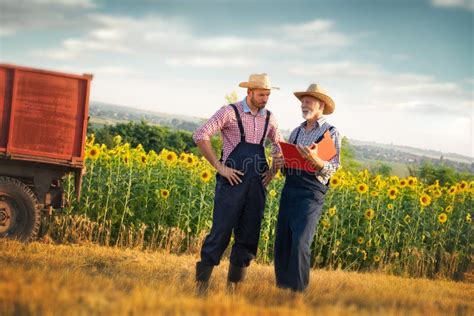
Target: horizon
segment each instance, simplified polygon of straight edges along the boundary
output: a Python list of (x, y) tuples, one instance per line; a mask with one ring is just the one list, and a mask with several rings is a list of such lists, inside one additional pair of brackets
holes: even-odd
[(246, 96), (246, 90), (238, 87), (239, 82), (246, 81), (250, 73), (268, 73), (273, 85), (281, 88), (271, 94), (267, 107), (275, 114), (281, 129), (292, 130), (302, 121), (298, 100), (292, 94), (296, 91), (303, 91), (313, 82), (321, 85), (336, 102), (336, 111), (327, 118), (346, 138), (451, 153), (473, 158), (474, 73), (473, 48), (474, 0), (443, 0), (391, 1), (387, 0), (333, 1), (253, 1), (208, 0), (197, 3), (189, 0), (136, 1), (86, 0), (4, 0), (0, 5), (0, 62), (72, 73), (94, 73), (90, 100), (158, 112), (208, 118), (225, 103), (225, 96), (235, 91), (239, 100)]
[[(368, 143), (373, 143), (379, 145), (391, 145), (399, 147), (407, 147), (411, 149), (416, 149), (426, 151), (431, 151), (436, 152), (442, 154), (451, 155), (455, 155), (471, 160), (470, 163), (474, 163), (474, 157), (467, 156), (459, 153), (449, 152), (445, 152), (429, 148), (415, 147), (402, 144), (392, 143), (383, 143), (375, 141), (368, 141), (347, 137), (348, 141), (352, 141)], [(162, 114), (172, 116), (176, 116), (193, 119), (205, 120), (208, 118), (196, 116), (191, 116), (184, 114), (179, 114), (170, 112), (156, 111), (152, 109), (150, 110), (128, 106), (127, 105), (107, 103), (105, 102), (92, 100), (90, 103), (102, 104), (108, 106), (115, 106), (125, 108), (130, 108), (134, 110), (143, 110), (156, 115)], [(280, 129), (283, 131), (287, 132), (289, 137), (289, 133), (291, 133), (291, 129)]]

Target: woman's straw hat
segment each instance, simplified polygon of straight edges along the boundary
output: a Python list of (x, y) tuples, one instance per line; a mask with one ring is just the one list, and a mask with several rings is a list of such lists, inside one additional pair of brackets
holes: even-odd
[(264, 74), (251, 74), (247, 82), (240, 82), (239, 87), (254, 89), (264, 89), (268, 90), (273, 89), (280, 89), (277, 87), (273, 87), (271, 86), (269, 78), (267, 74), (263, 73)]

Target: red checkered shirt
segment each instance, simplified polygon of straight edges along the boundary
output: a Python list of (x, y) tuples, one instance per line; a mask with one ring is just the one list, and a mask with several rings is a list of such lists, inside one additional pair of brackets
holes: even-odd
[[(218, 110), (206, 123), (196, 130), (192, 137), (196, 144), (203, 140), (210, 140), (210, 137), (220, 131), (223, 139), (223, 154), (222, 158), (224, 162), (240, 141), (240, 133), (235, 113), (231, 106), (227, 105)], [(253, 115), (249, 109), (245, 99), (235, 103), (241, 118), (244, 129), (246, 142), (255, 144), (259, 144), (263, 136), (264, 129), (266, 118), (267, 110), (263, 109), (258, 112), (257, 115)], [(272, 143), (272, 148), (271, 152), (273, 157), (282, 153), (278, 142), (283, 140), (274, 116), (272, 112), (270, 116), (267, 137)]]

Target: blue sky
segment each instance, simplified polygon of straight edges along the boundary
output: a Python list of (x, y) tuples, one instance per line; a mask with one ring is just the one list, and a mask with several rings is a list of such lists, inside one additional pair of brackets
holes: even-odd
[(205, 118), (211, 115), (225, 102), (224, 96), (234, 91), (243, 99), (246, 91), (238, 87), (238, 83), (247, 79), (250, 73), (269, 73), (273, 85), (282, 88), (273, 92), (267, 107), (274, 112), (282, 129), (291, 129), (301, 122), (299, 104), (292, 92), (305, 90), (311, 82), (320, 83), (336, 101), (336, 112), (328, 118), (347, 138), (397, 144), (458, 153), (473, 157), (473, 115), (474, 101), (473, 24), (474, 0), (406, 0), (258, 1), (239, 0), (187, 1), (14, 0), (1, 0), (0, 5), (0, 61), (5, 62), (77, 73), (94, 73), (91, 99), (164, 112), (191, 115)]

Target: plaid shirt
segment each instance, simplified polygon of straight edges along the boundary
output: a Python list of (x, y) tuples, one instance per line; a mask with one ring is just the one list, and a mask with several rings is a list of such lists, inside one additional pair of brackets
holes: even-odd
[[(231, 106), (227, 105), (218, 110), (206, 123), (197, 129), (193, 135), (194, 142), (198, 143), (203, 140), (210, 140), (210, 137), (220, 131), (223, 139), (223, 154), (222, 158), (224, 162), (233, 150), (240, 142), (240, 133), (235, 113)], [(264, 129), (266, 118), (267, 110), (262, 109), (255, 115), (252, 114), (248, 106), (245, 97), (242, 101), (234, 103), (237, 108), (241, 118), (244, 130), (246, 142), (255, 144), (259, 144), (263, 136)], [(283, 140), (277, 125), (274, 115), (271, 113), (266, 138), (271, 140), (272, 144), (272, 150), (271, 152), (273, 156), (280, 154), (281, 150), (278, 142)]]
[[(319, 128), (326, 122), (326, 117), (321, 117), (317, 122), (313, 128), (309, 131), (305, 131), (306, 121), (292, 131), (289, 138), (289, 142), (293, 143), (298, 132), (299, 129), (300, 131), (297, 141), (297, 144), (305, 146), (309, 146), (314, 143), (317, 139), (321, 137), (323, 133), (323, 129)], [(318, 181), (319, 181), (323, 184), (326, 184), (331, 176), (336, 172), (340, 164), (340, 155), (341, 141), (340, 134), (335, 127), (330, 133), (333, 140), (335, 144), (336, 150), (336, 156), (329, 161), (324, 163), (323, 168), (315, 174)]]

